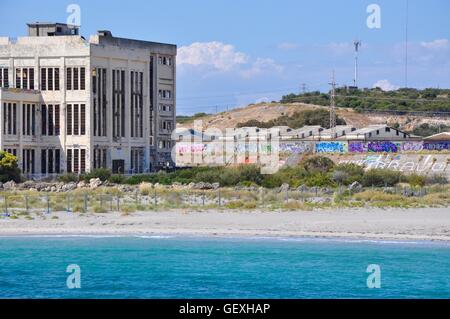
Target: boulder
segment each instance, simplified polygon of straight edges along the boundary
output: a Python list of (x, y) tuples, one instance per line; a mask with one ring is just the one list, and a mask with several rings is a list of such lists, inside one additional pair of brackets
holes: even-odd
[(87, 184), (85, 183), (87, 182), (82, 181), (78, 182), (77, 187), (78, 188), (82, 188), (86, 187)]
[(284, 183), (279, 187), (278, 192), (284, 192), (288, 191), (290, 187), (289, 184), (285, 183)]
[(102, 185), (102, 180), (101, 182), (100, 178), (91, 178), (89, 181), (89, 186), (91, 189), (95, 189)]
[(359, 192), (363, 189), (363, 186), (358, 182), (356, 181), (351, 184), (350, 184), (348, 188), (352, 193)]
[(16, 183), (12, 180), (10, 181), (9, 181), (3, 184), (3, 188), (6, 190), (12, 190), (16, 188)]
[(62, 185), (61, 190), (62, 192), (66, 192), (71, 191), (77, 188), (77, 184), (74, 182), (69, 182), (69, 183)]
[(216, 182), (217, 183), (213, 183), (211, 184), (213, 189), (215, 190), (220, 188), (220, 184)]

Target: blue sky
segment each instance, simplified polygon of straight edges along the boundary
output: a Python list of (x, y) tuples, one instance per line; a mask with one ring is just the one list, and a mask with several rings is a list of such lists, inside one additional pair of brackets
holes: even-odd
[[(353, 77), (353, 39), (357, 37), (364, 43), (360, 53), (360, 87), (373, 87), (376, 83), (386, 89), (391, 89), (404, 86), (406, 0), (281, 0), (275, 1), (263, 0), (227, 1), (223, 0), (123, 1), (63, 1), (59, 0), (23, 1), (1, 0), (0, 5), (1, 22), (0, 35), (17, 37), (26, 34), (26, 21), (52, 21), (65, 22), (68, 15), (66, 9), (69, 4), (76, 3), (81, 7), (81, 33), (86, 37), (100, 29), (109, 29), (116, 36), (177, 44), (179, 49), (178, 62), (177, 92), (178, 114), (219, 111), (257, 101), (276, 100), (286, 93), (299, 91), (303, 82), (308, 90), (328, 91), (332, 69), (336, 71), (336, 79), (339, 85), (351, 85)], [(448, 16), (450, 5), (449, 0), (409, 0), (409, 70), (408, 86), (421, 88), (428, 87), (450, 88), (450, 20)], [(366, 10), (370, 4), (377, 4), (381, 10), (381, 29), (369, 29), (366, 22), (369, 15)]]

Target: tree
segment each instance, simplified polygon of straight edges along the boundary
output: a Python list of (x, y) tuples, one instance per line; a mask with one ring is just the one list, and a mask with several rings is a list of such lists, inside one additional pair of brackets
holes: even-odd
[(7, 182), (11, 180), (12, 180), (16, 182), (20, 182), (20, 176), (21, 172), (19, 168), (18, 167), (17, 161), (17, 157), (12, 154), (9, 153), (4, 151), (0, 151), (0, 182)]

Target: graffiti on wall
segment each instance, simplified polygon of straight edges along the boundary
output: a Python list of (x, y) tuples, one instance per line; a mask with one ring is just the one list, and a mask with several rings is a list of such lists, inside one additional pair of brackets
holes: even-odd
[(339, 163), (351, 163), (363, 166), (366, 170), (371, 169), (386, 169), (397, 170), (403, 172), (414, 172), (419, 174), (438, 173), (443, 173), (450, 177), (450, 166), (448, 163), (448, 157), (444, 156), (440, 156), (428, 155), (424, 156), (408, 154), (409, 155), (403, 155), (398, 154), (394, 155), (370, 155), (363, 157), (356, 158), (348, 160), (348, 159), (339, 161)]
[(295, 154), (300, 154), (305, 153), (312, 152), (312, 144), (308, 142), (293, 142), (289, 143), (280, 143), (279, 147), (281, 152)]
[(423, 149), (428, 150), (434, 150), (438, 151), (443, 150), (450, 150), (450, 141), (444, 141), (440, 142), (424, 142), (423, 147)]
[(388, 141), (377, 141), (373, 142), (368, 142), (367, 145), (367, 151), (370, 152), (379, 152), (396, 153), (398, 152), (400, 147), (400, 143), (396, 143)]
[(412, 141), (410, 142), (403, 142), (401, 145), (401, 150), (404, 151), (419, 151), (423, 150), (423, 142), (421, 141)]
[(349, 152), (354, 153), (363, 153), (367, 152), (367, 144), (363, 142), (355, 141), (353, 142), (349, 142), (348, 149)]
[(187, 153), (191, 154), (196, 153), (202, 153), (205, 149), (205, 144), (200, 144), (188, 143), (184, 144), (180, 143), (177, 143), (176, 146), (176, 152), (181, 155)]
[(345, 142), (319, 142), (315, 144), (315, 149), (317, 153), (344, 153), (348, 151), (348, 144)]

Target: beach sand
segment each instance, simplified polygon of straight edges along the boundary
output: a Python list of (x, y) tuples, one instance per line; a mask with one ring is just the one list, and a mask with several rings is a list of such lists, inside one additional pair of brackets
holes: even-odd
[(64, 212), (52, 213), (43, 217), (36, 216), (34, 220), (0, 218), (0, 235), (185, 235), (242, 236), (323, 237), (359, 239), (434, 240), (450, 241), (450, 208), (386, 209), (368, 208), (366, 209), (355, 209), (271, 212), (226, 210), (193, 211), (185, 210), (152, 212), (138, 212), (125, 216), (119, 213), (88, 214), (82, 215)]

